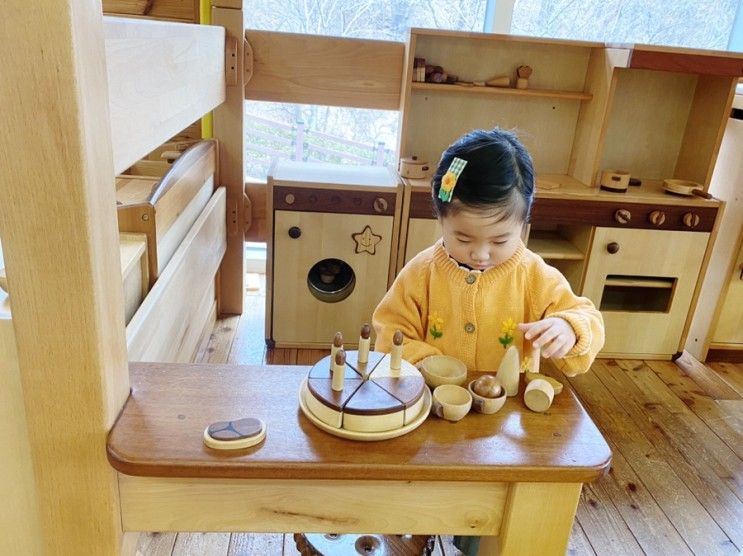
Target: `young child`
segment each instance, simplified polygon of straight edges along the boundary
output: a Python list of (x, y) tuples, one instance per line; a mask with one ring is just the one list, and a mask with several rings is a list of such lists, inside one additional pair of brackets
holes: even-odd
[[(603, 318), (590, 300), (575, 295), (563, 275), (525, 247), (521, 239), (522, 230), (529, 217), (534, 194), (534, 171), (530, 155), (513, 134), (499, 129), (472, 131), (461, 138), (444, 151), (432, 183), (433, 204), (442, 229), (442, 239), (413, 258), (402, 270), (374, 312), (373, 323), (377, 334), (376, 351), (390, 352), (394, 332), (398, 329), (404, 333), (403, 357), (415, 365), (429, 355), (446, 354), (462, 360), (469, 370), (496, 372), (507, 346), (513, 343), (524, 353), (524, 339), (541, 348), (542, 357), (551, 358), (568, 377), (587, 371), (604, 342)], [(455, 537), (455, 545), (467, 555), (478, 553), (479, 537)]]
[(432, 182), (433, 205), (442, 228), (442, 239), (413, 258), (402, 270), (374, 312), (373, 321), (377, 336), (376, 351), (390, 352), (394, 330), (400, 329), (406, 337), (402, 356), (415, 365), (429, 355), (446, 354), (462, 360), (469, 370), (496, 372), (507, 346), (514, 343), (523, 355), (524, 339), (541, 348), (542, 357), (551, 358), (568, 377), (587, 371), (604, 342), (603, 317), (588, 298), (575, 296), (563, 275), (525, 247), (520, 236), (529, 216), (534, 194), (534, 171), (530, 155), (513, 133), (497, 129), (471, 131), (451, 145), (443, 154)]

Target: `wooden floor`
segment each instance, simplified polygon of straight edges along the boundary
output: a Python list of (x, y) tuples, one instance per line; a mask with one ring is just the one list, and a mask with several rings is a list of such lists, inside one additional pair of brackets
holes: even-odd
[[(704, 365), (685, 355), (676, 362), (620, 360), (597, 360), (590, 372), (568, 381), (608, 441), (614, 454), (610, 472), (603, 479), (584, 487), (569, 548), (569, 554), (592, 555), (652, 554), (657, 555), (731, 555), (743, 552), (743, 364), (715, 363)], [(326, 353), (318, 350), (291, 349), (266, 351), (264, 340), (264, 297), (261, 290), (247, 293), (245, 315), (218, 321), (211, 336), (199, 352), (198, 362), (242, 364), (312, 364)], [(129, 551), (142, 555), (203, 556), (276, 556), (297, 554), (291, 535), (159, 533), (127, 536)], [(451, 544), (451, 538), (437, 538), (437, 556), (453, 556), (459, 553)]]

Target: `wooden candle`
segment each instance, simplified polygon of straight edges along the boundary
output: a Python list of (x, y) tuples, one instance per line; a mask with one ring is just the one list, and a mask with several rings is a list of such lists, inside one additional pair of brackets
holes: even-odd
[(345, 365), (346, 358), (345, 351), (341, 348), (339, 348), (335, 355), (333, 362), (331, 386), (332, 390), (339, 392), (343, 390), (344, 385)]
[(365, 323), (362, 327), (360, 333), (359, 345), (358, 350), (358, 363), (367, 363), (370, 347), (370, 335), (371, 329), (369, 324)]
[(397, 371), (392, 373), (393, 376), (399, 376), (399, 372), (401, 368), (403, 344), (404, 337), (401, 331), (397, 330), (394, 334), (393, 339), (393, 346), (391, 351), (390, 368), (393, 371)]
[(331, 369), (333, 369), (334, 364), (337, 352), (343, 347), (343, 337), (340, 331), (335, 334), (331, 348), (330, 359)]

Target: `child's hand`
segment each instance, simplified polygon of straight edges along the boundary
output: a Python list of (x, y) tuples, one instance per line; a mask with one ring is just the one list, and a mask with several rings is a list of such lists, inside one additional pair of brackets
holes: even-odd
[(549, 317), (542, 320), (529, 323), (523, 323), (518, 325), (519, 330), (523, 332), (525, 339), (532, 341), (532, 346), (540, 348), (542, 357), (547, 358), (551, 357), (562, 358), (570, 351), (576, 343), (577, 339), (575, 334), (569, 323), (563, 319), (558, 317)]

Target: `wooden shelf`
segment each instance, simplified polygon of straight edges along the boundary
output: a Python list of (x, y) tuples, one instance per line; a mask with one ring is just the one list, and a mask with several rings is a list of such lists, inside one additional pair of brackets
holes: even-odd
[(520, 89), (504, 87), (474, 86), (466, 86), (451, 84), (443, 84), (419, 82), (414, 82), (410, 85), (412, 90), (449, 93), (478, 94), (507, 95), (563, 99), (570, 100), (591, 100), (594, 95), (580, 91), (568, 91), (541, 89)]
[(539, 231), (535, 231), (530, 234), (528, 241), (528, 248), (539, 255), (544, 259), (555, 260), (582, 260), (586, 257), (578, 248), (567, 240), (554, 233)]

